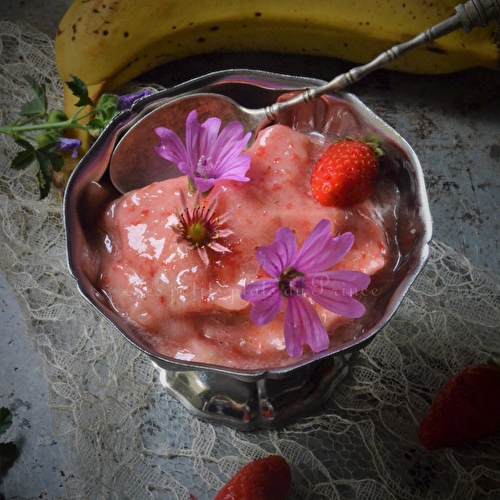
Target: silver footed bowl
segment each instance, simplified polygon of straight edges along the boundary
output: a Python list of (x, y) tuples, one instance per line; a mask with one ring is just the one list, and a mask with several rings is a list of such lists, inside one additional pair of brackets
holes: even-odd
[[(228, 425), (243, 430), (274, 428), (318, 410), (325, 401), (331, 397), (335, 387), (347, 373), (351, 356), (369, 343), (391, 318), (427, 260), (432, 230), (431, 219), (421, 166), (415, 153), (402, 137), (351, 94), (340, 92), (324, 98), (333, 104), (333, 108), (326, 107), (323, 98), (293, 109), (278, 118), (279, 122), (299, 129), (305, 127), (323, 133), (326, 128), (339, 136), (346, 132), (360, 130), (366, 135), (376, 134), (385, 140), (384, 172), (398, 187), (400, 194), (396, 237), (399, 254), (390, 282), (376, 298), (368, 313), (357, 320), (356, 335), (331, 344), (329, 349), (299, 360), (288, 366), (251, 370), (241, 370), (174, 359), (156, 352), (113, 307), (107, 297), (96, 286), (97, 280), (95, 222), (109, 202), (121, 195), (112, 182), (109, 166), (120, 157), (126, 156), (137, 167), (142, 162), (148, 162), (157, 181), (180, 175), (175, 168), (165, 168), (165, 162), (152, 149), (158, 142), (153, 127), (161, 125), (174, 129), (175, 121), (162, 114), (162, 108), (176, 97), (193, 94), (219, 94), (249, 108), (268, 106), (284, 94), (324, 84), (318, 80), (250, 70), (231, 70), (213, 73), (157, 93), (137, 101), (132, 108), (117, 115), (81, 160), (69, 180), (64, 196), (64, 219), (67, 238), (68, 266), (82, 296), (132, 344), (149, 357), (159, 371), (159, 381), (195, 415), (212, 423)], [(183, 117), (174, 117), (183, 126), (190, 109), (186, 109)], [(133, 171), (121, 170), (120, 175), (133, 176)], [(335, 113), (324, 115), (327, 109), (335, 109)], [(231, 121), (235, 117), (227, 116), (222, 121)], [(157, 170), (151, 162), (159, 164)]]

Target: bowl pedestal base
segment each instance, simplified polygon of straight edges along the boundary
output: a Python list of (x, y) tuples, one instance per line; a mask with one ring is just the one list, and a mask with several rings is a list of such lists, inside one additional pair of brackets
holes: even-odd
[(157, 363), (152, 361), (159, 374), (159, 381), (169, 392), (179, 399), (190, 412), (199, 418), (208, 422), (227, 425), (242, 430), (269, 429), (279, 427), (292, 420), (309, 415), (319, 409), (330, 397), (335, 387), (341, 382), (348, 372), (348, 361), (352, 354), (339, 353), (338, 355), (326, 358), (271, 378), (267, 375), (259, 377), (251, 376), (246, 377), (211, 371), (173, 371), (162, 367)]

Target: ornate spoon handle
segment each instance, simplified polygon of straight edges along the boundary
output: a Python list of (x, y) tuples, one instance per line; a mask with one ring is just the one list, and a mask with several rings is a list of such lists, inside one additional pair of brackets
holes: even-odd
[(332, 93), (360, 80), (368, 74), (397, 60), (407, 52), (417, 47), (425, 45), (460, 28), (467, 33), (474, 27), (484, 27), (492, 20), (500, 21), (500, 0), (470, 0), (466, 3), (457, 5), (455, 9), (456, 13), (452, 16), (418, 35), (409, 41), (399, 44), (384, 52), (367, 64), (353, 68), (348, 72), (338, 76), (325, 85), (309, 89), (289, 100), (281, 103), (276, 103), (265, 108), (265, 112), (269, 120), (273, 120), (281, 113), (287, 109), (304, 102), (308, 102), (326, 93)]

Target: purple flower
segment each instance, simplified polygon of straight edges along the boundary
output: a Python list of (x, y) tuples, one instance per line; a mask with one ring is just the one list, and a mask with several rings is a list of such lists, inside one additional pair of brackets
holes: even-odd
[(72, 151), (71, 157), (75, 159), (78, 155), (78, 148), (82, 146), (82, 141), (77, 139), (59, 138), (56, 148), (61, 151)]
[(119, 96), (118, 99), (117, 108), (120, 110), (129, 109), (136, 100), (142, 97), (146, 96), (151, 95), (151, 91), (145, 89), (136, 94), (128, 94)]
[(169, 161), (176, 163), (181, 172), (189, 176), (195, 189), (201, 192), (205, 192), (211, 189), (217, 179), (229, 179), (239, 181), (249, 181), (245, 175), (250, 165), (250, 155), (242, 153), (252, 133), (243, 136), (243, 127), (237, 120), (230, 123), (219, 133), (221, 119), (214, 117), (210, 118), (200, 125), (197, 119), (197, 113), (195, 109), (189, 113), (186, 122), (186, 147), (177, 135), (171, 130), (160, 126), (154, 130), (160, 138), (161, 146), (155, 147), (155, 151), (162, 157)]
[(346, 233), (334, 238), (330, 236), (330, 221), (322, 219), (314, 228), (298, 253), (296, 239), (292, 231), (286, 227), (278, 229), (274, 242), (269, 245), (259, 247), (256, 253), (256, 258), (261, 267), (275, 279), (264, 279), (247, 284), (240, 295), (242, 299), (250, 301), (253, 306), (251, 313), (252, 320), (259, 326), (266, 325), (281, 311), (286, 298), (286, 306), (284, 326), (284, 335), (287, 354), (298, 359), (303, 353), (302, 343), (308, 344), (314, 352), (319, 352), (329, 347), (329, 337), (314, 307), (304, 294), (323, 307), (337, 314), (356, 319), (365, 313), (365, 307), (350, 296), (366, 288), (370, 282), (370, 276), (358, 271), (344, 270), (326, 271), (343, 258), (351, 248), (354, 241), (353, 233)]

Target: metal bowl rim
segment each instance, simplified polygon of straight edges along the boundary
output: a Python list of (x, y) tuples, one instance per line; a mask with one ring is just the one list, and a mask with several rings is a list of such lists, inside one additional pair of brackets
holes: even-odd
[(335, 96), (348, 102), (370, 122), (395, 141), (408, 155), (417, 177), (420, 212), (425, 233), (420, 244), (420, 253), (417, 266), (409, 273), (394, 291), (384, 314), (378, 323), (351, 345), (341, 346), (314, 354), (293, 364), (276, 368), (247, 370), (178, 360), (150, 352), (139, 346), (114, 323), (93, 301), (85, 289), (72, 263), (74, 258), (71, 252), (71, 244), (70, 240), (72, 228), (68, 221), (68, 211), (72, 191), (80, 170), (86, 167), (92, 156), (92, 152), (111, 135), (118, 123), (127, 119), (133, 122), (140, 116), (141, 112), (160, 100), (179, 97), (185, 94), (201, 92), (212, 89), (222, 83), (242, 83), (277, 90), (289, 91), (327, 83), (322, 80), (258, 70), (242, 69), (231, 69), (212, 72), (195, 78), (142, 98), (135, 102), (131, 109), (118, 113), (82, 158), (70, 176), (64, 195), (63, 204), (63, 221), (65, 229), (68, 249), (66, 257), (68, 269), (76, 281), (79, 293), (85, 299), (119, 331), (121, 335), (135, 347), (147, 355), (160, 366), (179, 371), (192, 371), (207, 370), (231, 376), (245, 381), (259, 379), (269, 376), (279, 378), (304, 366), (321, 361), (325, 358), (358, 350), (367, 345), (374, 337), (392, 318), (416, 278), (423, 268), (429, 256), (429, 244), (432, 238), (432, 223), (421, 165), (414, 151), (404, 138), (353, 94), (343, 91), (336, 92)]

